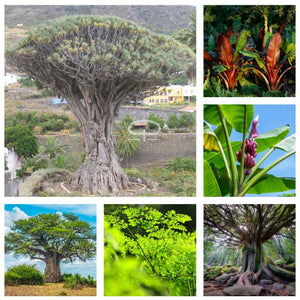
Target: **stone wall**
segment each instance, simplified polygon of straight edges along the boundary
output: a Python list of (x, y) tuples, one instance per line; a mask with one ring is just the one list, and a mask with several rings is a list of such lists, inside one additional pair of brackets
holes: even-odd
[(196, 158), (196, 134), (185, 133), (163, 134), (163, 133), (156, 136), (149, 137), (146, 141), (141, 143), (139, 150), (131, 157), (127, 159), (122, 161), (121, 165), (128, 168), (135, 166), (152, 165), (152, 164), (164, 162), (173, 158), (177, 156), (182, 157), (192, 157)]
[(174, 113), (179, 117), (181, 116), (183, 112), (174, 110), (169, 110), (157, 109), (149, 107), (141, 107), (135, 106), (137, 107), (126, 106), (122, 106), (120, 109), (119, 114), (117, 118), (117, 120), (121, 120), (128, 114), (135, 120), (143, 120), (143, 119), (147, 120), (150, 114), (153, 113), (159, 116), (165, 120), (166, 122), (170, 115), (170, 114)]

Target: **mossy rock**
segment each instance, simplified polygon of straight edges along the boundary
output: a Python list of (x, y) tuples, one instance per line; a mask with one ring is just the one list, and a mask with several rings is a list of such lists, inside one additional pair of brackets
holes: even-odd
[(222, 273), (222, 267), (220, 266), (214, 266), (216, 267), (212, 267), (205, 272), (204, 278), (207, 279), (213, 279), (221, 275)]
[(38, 170), (32, 174), (29, 178), (26, 179), (24, 183), (20, 184), (20, 196), (23, 197), (28, 197), (35, 196), (40, 193), (44, 182), (60, 182), (70, 180), (72, 176), (72, 172), (62, 169), (50, 168), (48, 169), (42, 169)]
[(234, 267), (232, 266), (225, 266), (222, 268), (222, 272), (224, 275), (224, 273), (228, 274), (230, 273), (234, 273), (238, 270)]

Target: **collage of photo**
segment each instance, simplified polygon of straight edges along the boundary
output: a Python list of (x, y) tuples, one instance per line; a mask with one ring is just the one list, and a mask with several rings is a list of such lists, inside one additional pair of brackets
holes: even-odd
[(176, 1), (163, 1), (158, 5), (150, 2), (140, 3), (75, 4), (13, 3), (2, 4), (4, 20), (3, 106), (4, 176), (2, 213), (4, 228), (1, 233), (2, 255), (0, 297), (34, 296), (38, 299), (62, 297), (79, 299), (111, 297), (165, 296), (202, 299), (208, 296), (296, 296), (296, 126), (296, 4), (288, 2), (284, 5), (236, 5), (190, 2), (185, 5)]

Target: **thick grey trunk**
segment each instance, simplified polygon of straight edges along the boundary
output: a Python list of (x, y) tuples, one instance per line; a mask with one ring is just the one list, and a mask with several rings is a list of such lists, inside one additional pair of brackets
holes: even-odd
[(82, 124), (82, 129), (87, 155), (83, 165), (76, 170), (72, 183), (75, 188), (79, 189), (85, 193), (92, 194), (105, 195), (111, 192), (116, 193), (123, 189), (127, 188), (129, 184), (129, 180), (120, 165), (115, 150), (115, 140), (113, 136), (113, 127), (114, 117), (112, 114), (106, 113), (102, 116), (98, 113), (95, 112), (94, 116), (95, 120), (86, 120), (86, 122)]
[(46, 259), (46, 267), (44, 272), (45, 278), (45, 282), (48, 283), (55, 283), (59, 282), (61, 277), (60, 264), (60, 259), (59, 259), (57, 254), (55, 253), (51, 253)]

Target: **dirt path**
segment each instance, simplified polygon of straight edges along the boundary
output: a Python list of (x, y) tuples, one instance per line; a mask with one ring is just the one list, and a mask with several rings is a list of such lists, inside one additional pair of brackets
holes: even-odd
[(71, 290), (63, 287), (64, 283), (47, 283), (44, 285), (30, 285), (8, 286), (5, 287), (5, 296), (96, 296), (96, 288), (86, 287), (76, 290)]

